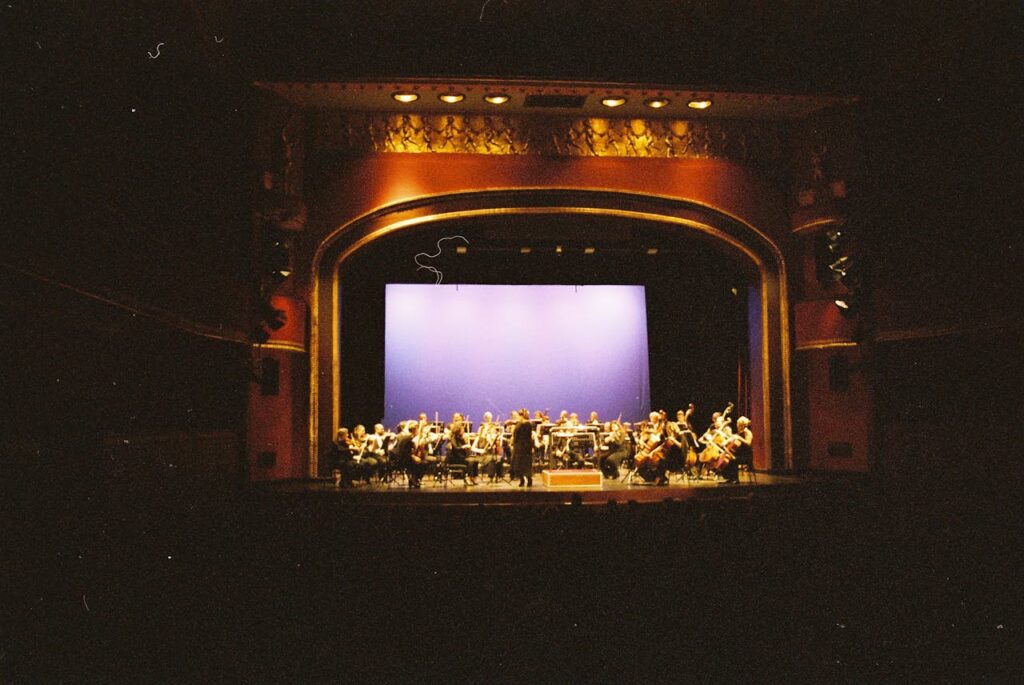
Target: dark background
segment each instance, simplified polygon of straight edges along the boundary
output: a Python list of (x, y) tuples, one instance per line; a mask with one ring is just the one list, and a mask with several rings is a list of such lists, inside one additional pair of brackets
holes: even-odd
[(356, 509), (339, 500), (262, 498), (256, 492), (209, 491), (147, 464), (148, 480), (110, 475), (101, 441), (110, 435), (242, 429), (249, 352), (239, 333), (250, 301), (251, 207), (258, 174), (250, 151), (256, 79), (321, 79), (369, 76), (490, 76), (609, 80), (858, 96), (854, 113), (865, 169), (849, 187), (878, 292), (929, 307), (952, 325), (965, 321), (961, 313), (1019, 317), (1021, 284), (1021, 8), (1019, 2), (574, 2), (179, 2), (43, 3), (12, 0), (0, 4), (0, 37), (5, 48), (0, 147), (4, 183), (0, 307), (5, 358), (1, 366), (3, 567), (0, 603), (0, 678), (14, 682), (162, 680), (409, 680), (433, 673), (478, 680), (678, 680), (680, 675), (747, 680), (795, 676), (816, 680), (1006, 679), (1018, 672), (1021, 617), (1019, 523), (1020, 325), (874, 346), (871, 366), (883, 477), (859, 484), (809, 488), (803, 495), (646, 508), (439, 511)]

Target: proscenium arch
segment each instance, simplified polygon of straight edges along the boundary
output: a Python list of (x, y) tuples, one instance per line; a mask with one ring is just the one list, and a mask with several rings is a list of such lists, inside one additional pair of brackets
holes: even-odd
[(701, 232), (723, 246), (730, 254), (739, 255), (755, 266), (759, 275), (760, 346), (750, 350), (759, 352), (760, 360), (751, 359), (751, 382), (760, 386), (761, 420), (757, 421), (765, 465), (775, 470), (792, 468), (792, 437), (790, 395), (790, 349), (786, 270), (783, 255), (777, 244), (758, 228), (721, 210), (692, 201), (653, 195), (597, 190), (517, 189), (458, 193), (422, 197), (381, 207), (348, 221), (326, 235), (318, 247), (311, 263), (309, 475), (316, 476), (321, 445), (329, 445), (338, 427), (339, 415), (339, 267), (348, 257), (375, 240), (395, 232), (431, 224), (485, 216), (525, 214), (558, 214), (599, 215), (649, 221)]

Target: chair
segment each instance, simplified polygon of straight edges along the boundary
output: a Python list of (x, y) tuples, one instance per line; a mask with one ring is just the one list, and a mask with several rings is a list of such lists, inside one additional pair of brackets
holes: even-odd
[(446, 462), (439, 465), (440, 479), (443, 487), (447, 488), (451, 481), (455, 479), (455, 476), (460, 476), (463, 482), (464, 487), (468, 487), (467, 472), (467, 464), (455, 463), (449, 464)]

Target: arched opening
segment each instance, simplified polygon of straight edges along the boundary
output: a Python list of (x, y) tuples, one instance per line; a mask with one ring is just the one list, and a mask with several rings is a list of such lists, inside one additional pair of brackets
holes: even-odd
[[(425, 238), (450, 230), (488, 231), (510, 244), (520, 239), (524, 217), (543, 217), (571, 223), (581, 240), (598, 240), (595, 219), (627, 226), (631, 234), (668, 246), (692, 245), (695, 237), (737, 266), (737, 273), (747, 273), (749, 278), (735, 288), (747, 287), (747, 354), (736, 374), (737, 395), (744, 394), (757, 439), (757, 467), (783, 470), (791, 464), (791, 441), (788, 366), (788, 314), (785, 297), (785, 267), (779, 249), (763, 232), (737, 219), (696, 203), (666, 198), (614, 192), (569, 190), (505, 190), (454, 194), (423, 198), (382, 208), (339, 227), (322, 241), (313, 261), (311, 320), (310, 473), (315, 475), (320, 454), (327, 448), (344, 412), (341, 407), (346, 361), (340, 351), (345, 263), (357, 264), (359, 252), (385, 246), (399, 236)], [(414, 250), (402, 249), (412, 273)]]

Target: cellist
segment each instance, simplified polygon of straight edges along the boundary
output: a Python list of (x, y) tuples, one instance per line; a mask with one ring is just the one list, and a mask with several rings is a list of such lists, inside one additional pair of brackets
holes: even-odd
[(667, 472), (667, 465), (664, 457), (668, 444), (667, 427), (660, 412), (651, 412), (649, 416), (650, 420), (641, 435), (641, 439), (635, 461), (638, 471), (643, 471), (646, 480), (653, 476), (653, 480), (656, 485), (663, 486), (668, 485)]

